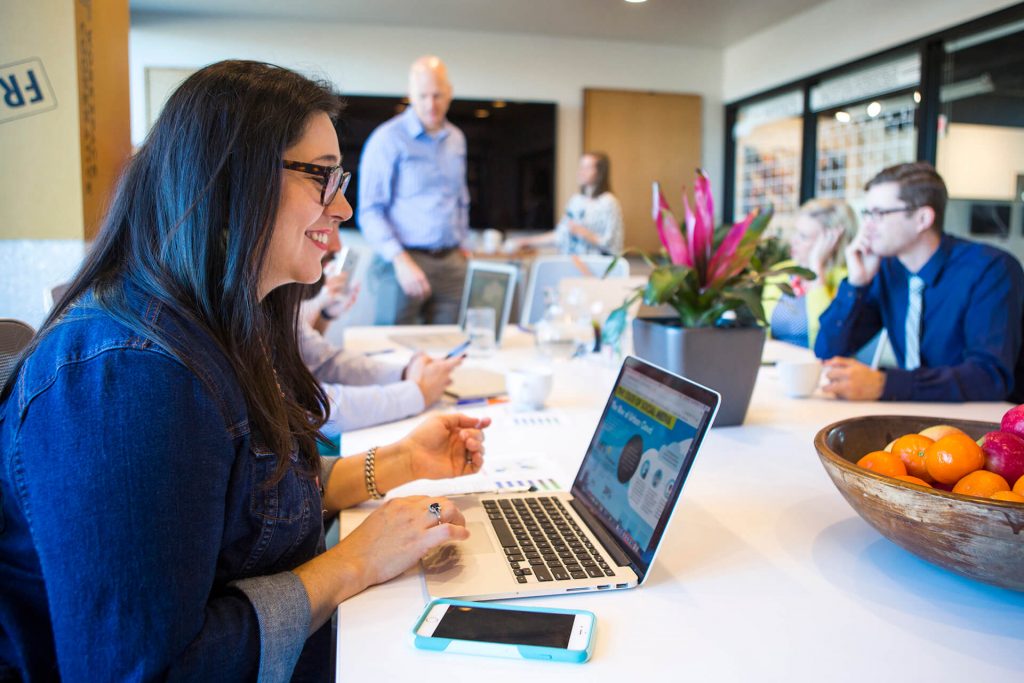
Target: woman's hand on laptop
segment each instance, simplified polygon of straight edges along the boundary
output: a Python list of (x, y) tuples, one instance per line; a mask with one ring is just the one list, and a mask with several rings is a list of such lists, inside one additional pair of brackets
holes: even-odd
[(447, 478), (477, 473), (482, 467), (484, 452), (484, 429), (492, 423), (489, 417), (478, 418), (460, 414), (435, 415), (425, 420), (397, 444), (406, 456), (409, 469), (410, 480)]
[[(453, 502), (441, 497), (412, 496), (389, 500), (375, 510), (355, 529), (330, 550), (309, 564), (309, 570), (304, 564), (297, 572), (307, 585), (332, 591), (331, 602), (335, 605), (370, 586), (390, 580), (411, 567), (436, 546), (455, 540), (465, 540), (469, 535), (463, 516)], [(319, 580), (315, 575), (306, 580), (305, 575), (315, 574), (318, 569), (311, 566), (317, 561), (326, 562)], [(437, 504), (437, 514), (431, 510), (431, 504)]]
[(451, 384), (451, 372), (462, 363), (464, 356), (459, 356), (449, 359), (434, 359), (424, 353), (416, 353), (410, 361), (403, 374), (404, 379), (415, 382), (418, 386), (424, 398), (424, 407), (428, 407), (439, 400), (443, 394), (446, 387)]

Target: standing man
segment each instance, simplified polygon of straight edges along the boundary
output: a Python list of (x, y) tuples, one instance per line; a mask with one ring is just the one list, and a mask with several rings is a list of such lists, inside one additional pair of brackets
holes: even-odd
[[(943, 220), (947, 197), (946, 184), (929, 163), (908, 163), (885, 169), (868, 183), (862, 230), (846, 249), (847, 279), (843, 281), (833, 302), (822, 316), (814, 352), (826, 360), (827, 390), (839, 398), (864, 400), (999, 401), (1017, 396), (1024, 387), (1018, 367), (1022, 341), (1022, 315), (1024, 311), (1024, 273), (1018, 260), (1000, 249), (943, 234)], [(846, 356), (852, 355), (884, 326), (901, 367), (884, 371), (873, 369)]]
[(466, 142), (463, 133), (445, 118), (453, 95), (445, 65), (438, 57), (426, 56), (414, 61), (409, 73), (409, 108), (376, 129), (367, 140), (360, 162), (358, 216), (359, 227), (376, 253), (371, 270), (370, 290), (378, 298), (376, 324), (456, 323), (466, 272), (466, 259), (460, 247), (468, 233), (469, 196), (466, 181)]

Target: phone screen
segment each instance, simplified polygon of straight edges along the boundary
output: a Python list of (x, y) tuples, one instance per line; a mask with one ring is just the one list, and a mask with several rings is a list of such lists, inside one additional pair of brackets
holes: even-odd
[(450, 605), (433, 632), (434, 637), (518, 645), (527, 645), (566, 649), (572, 634), (575, 615), (565, 614), (521, 611)]

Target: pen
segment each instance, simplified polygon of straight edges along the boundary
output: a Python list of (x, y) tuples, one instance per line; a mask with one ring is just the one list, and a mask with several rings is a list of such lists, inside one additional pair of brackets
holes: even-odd
[(501, 396), (499, 397), (481, 398), (459, 399), (456, 401), (455, 405), (461, 407), (482, 405), (492, 405), (504, 403), (508, 401), (508, 397)]
[(393, 353), (396, 349), (390, 348), (385, 349), (370, 351), (364, 353), (365, 356), (372, 356)]

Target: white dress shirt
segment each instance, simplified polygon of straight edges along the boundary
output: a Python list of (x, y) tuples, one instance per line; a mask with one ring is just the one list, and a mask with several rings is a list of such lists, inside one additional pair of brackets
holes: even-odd
[(323, 431), (330, 436), (361, 428), (398, 420), (422, 412), (425, 408), (423, 395), (415, 381), (402, 380), (403, 366), (384, 363), (361, 354), (348, 352), (333, 345), (307, 323), (299, 321), (299, 345), (303, 360), (314, 376), (323, 386), (330, 402), (330, 417)]

